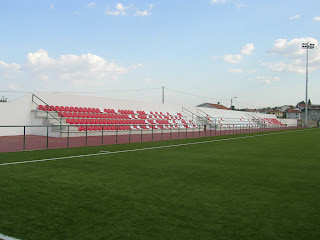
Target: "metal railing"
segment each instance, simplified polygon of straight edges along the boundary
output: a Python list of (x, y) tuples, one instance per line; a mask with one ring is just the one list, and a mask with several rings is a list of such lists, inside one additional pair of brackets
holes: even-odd
[[(54, 148), (77, 147), (99, 145), (117, 144), (121, 143), (142, 142), (156, 141), (180, 139), (200, 137), (219, 136), (235, 134), (240, 134), (260, 132), (276, 131), (295, 128), (300, 128), (298, 127), (287, 127), (276, 125), (262, 127), (254, 126), (245, 126), (241, 125), (237, 126), (233, 126), (214, 128), (210, 125), (206, 128), (200, 125), (195, 128), (190, 128), (166, 129), (162, 128), (158, 129), (150, 128), (152, 129), (120, 130), (122, 126), (129, 126), (127, 125), (113, 125), (116, 130), (105, 130), (105, 128), (112, 125), (104, 125), (94, 124), (96, 125), (62, 125), (65, 130), (58, 130), (54, 129), (54, 126), (32, 125), (27, 126), (0, 126), (0, 133), (3, 128), (20, 128), (22, 133), (17, 136), (12, 136), (13, 140), (8, 143), (0, 141), (0, 152), (39, 149)], [(30, 132), (30, 128), (37, 128), (42, 129), (42, 135), (32, 135), (32, 130)], [(102, 127), (98, 130), (89, 130), (92, 127)], [(79, 126), (85, 127), (84, 131), (78, 131)], [(61, 137), (56, 137), (58, 133)], [(27, 134), (27, 131), (31, 133)]]
[[(46, 119), (48, 119), (48, 115), (49, 115), (59, 122), (60, 126), (60, 130), (61, 129), (62, 123), (62, 118), (61, 114), (57, 111), (44, 101), (40, 98), (34, 94), (32, 94), (32, 102), (36, 104), (38, 106), (40, 105), (34, 101), (34, 98), (36, 98), (42, 102), (41, 106), (43, 104), (47, 107), (45, 111), (47, 114)], [(48, 111), (48, 107), (49, 108), (54, 112), (58, 114), (58, 118), (60, 115), (60, 120), (53, 115)], [(42, 111), (44, 111), (43, 109)]]
[(186, 114), (187, 116), (191, 117), (192, 121), (195, 121), (193, 120), (199, 118), (197, 117), (199, 116), (189, 110), (183, 107), (182, 108), (182, 112)]

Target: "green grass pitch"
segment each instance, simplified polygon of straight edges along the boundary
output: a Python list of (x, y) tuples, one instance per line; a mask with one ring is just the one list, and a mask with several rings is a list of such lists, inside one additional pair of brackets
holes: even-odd
[[(278, 134), (183, 146), (87, 157), (21, 164), (0, 166), (0, 233), (23, 240), (108, 239), (288, 239), (320, 239), (320, 129), (309, 129)], [(235, 137), (240, 135), (207, 138), (89, 147), (0, 154), (0, 163), (13, 162), (94, 153), (101, 151), (114, 151)], [(254, 133), (240, 136), (259, 135), (269, 133)]]

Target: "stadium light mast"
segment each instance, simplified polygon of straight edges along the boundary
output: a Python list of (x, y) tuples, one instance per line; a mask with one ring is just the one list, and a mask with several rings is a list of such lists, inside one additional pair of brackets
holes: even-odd
[(313, 49), (315, 44), (312, 44), (308, 42), (306, 43), (302, 43), (302, 48), (307, 50), (306, 57), (306, 92), (305, 109), (305, 126), (308, 126), (308, 51), (309, 49)]
[(237, 98), (238, 97), (234, 97), (232, 98), (231, 99), (231, 105), (230, 109), (232, 110), (233, 103), (233, 99)]

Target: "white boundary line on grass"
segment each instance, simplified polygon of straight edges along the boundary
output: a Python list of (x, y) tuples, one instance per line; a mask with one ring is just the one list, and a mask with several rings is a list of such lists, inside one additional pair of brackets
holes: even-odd
[(8, 236), (0, 233), (0, 239), (7, 240), (19, 240), (19, 239)]
[(52, 161), (66, 159), (78, 158), (85, 157), (96, 156), (114, 154), (130, 152), (142, 151), (146, 150), (159, 149), (166, 148), (183, 146), (200, 144), (217, 142), (234, 140), (250, 138), (265, 136), (281, 134), (296, 132), (306, 131), (311, 129), (304, 129), (302, 130), (295, 130), (291, 131), (279, 132), (263, 134), (246, 136), (229, 138), (219, 139), (204, 141), (187, 143), (168, 145), (154, 147), (135, 149), (123, 150), (111, 152), (107, 151), (102, 151), (98, 153), (88, 154), (82, 155), (78, 155), (62, 157), (52, 158), (33, 160), (28, 160), (24, 161), (16, 162), (1, 163), (0, 166), (11, 165), (22, 164), (39, 162)]

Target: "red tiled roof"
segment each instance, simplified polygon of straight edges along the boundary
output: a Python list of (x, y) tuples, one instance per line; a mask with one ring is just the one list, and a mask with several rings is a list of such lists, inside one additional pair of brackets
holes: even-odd
[(230, 109), (224, 106), (219, 104), (207, 103), (206, 104), (212, 107), (217, 109), (230, 110)]
[(301, 111), (299, 110), (289, 110), (286, 112), (291, 113), (301, 113)]

